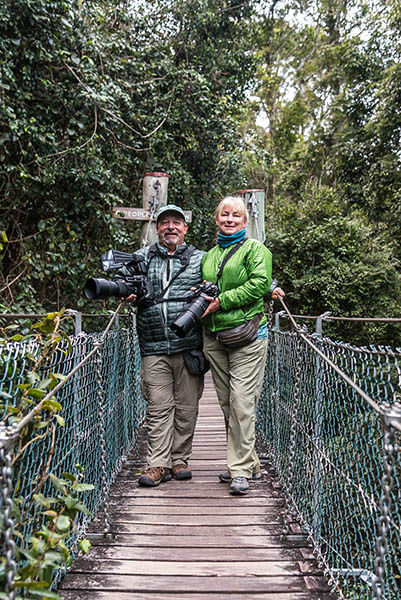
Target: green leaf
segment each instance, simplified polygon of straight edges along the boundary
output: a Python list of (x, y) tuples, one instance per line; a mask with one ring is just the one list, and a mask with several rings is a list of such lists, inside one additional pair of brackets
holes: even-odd
[(55, 474), (50, 474), (50, 478), (54, 487), (60, 492), (65, 495), (67, 491), (66, 484), (66, 483), (61, 480), (54, 475)]
[(80, 483), (76, 483), (71, 486), (72, 489), (77, 492), (83, 492), (90, 491), (94, 489), (95, 489), (93, 485), (92, 484)]
[(62, 405), (57, 401), (53, 398), (49, 398), (51, 399), (45, 401), (43, 404), (43, 408), (47, 409), (53, 412), (56, 412), (62, 409)]
[(17, 334), (13, 336), (9, 339), (12, 341), (19, 341), (25, 337), (20, 334)]
[(76, 481), (76, 476), (68, 472), (63, 472), (61, 475), (63, 478), (69, 481), (74, 482)]
[(34, 498), (35, 503), (46, 508), (50, 508), (50, 506), (56, 502), (58, 501), (54, 498), (45, 497), (42, 493), (38, 493), (33, 495), (33, 500)]
[(86, 539), (81, 539), (78, 541), (78, 545), (81, 551), (85, 554), (87, 554), (89, 551), (91, 547), (91, 543), (90, 540)]
[(59, 381), (63, 381), (67, 379), (66, 375), (65, 375), (58, 373), (52, 373), (52, 376), (59, 380)]
[(64, 499), (64, 502), (67, 508), (69, 509), (73, 509), (78, 504), (78, 500), (75, 497), (67, 495)]
[(65, 419), (59, 415), (55, 415), (55, 417), (57, 421), (58, 424), (62, 427), (66, 426), (65, 425)]
[(54, 388), (57, 383), (54, 377), (49, 377), (39, 382), (39, 383), (36, 387), (42, 390), (50, 390)]
[(41, 400), (45, 395), (45, 391), (42, 390), (37, 388), (30, 388), (27, 390), (27, 394), (32, 397), (36, 399)]
[(71, 525), (71, 521), (70, 518), (64, 515), (60, 515), (56, 520), (55, 523), (58, 530), (59, 531), (64, 533), (64, 532), (68, 531)]
[(92, 516), (92, 514), (84, 504), (78, 503), (74, 506), (75, 510), (80, 512), (86, 515), (91, 516)]
[(44, 599), (45, 600), (62, 600), (61, 596), (55, 592), (49, 589), (41, 591), (39, 590), (31, 590), (31, 594), (34, 596), (40, 597)]

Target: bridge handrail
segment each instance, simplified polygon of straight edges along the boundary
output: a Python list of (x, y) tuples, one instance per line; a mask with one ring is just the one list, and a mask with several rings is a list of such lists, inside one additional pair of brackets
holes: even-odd
[(343, 371), (320, 350), (303, 331), (298, 325), (290, 312), (283, 299), (280, 296), (279, 299), (283, 306), (295, 330), (298, 334), (305, 342), (309, 346), (334, 370), (374, 409), (380, 415), (387, 418), (390, 425), (401, 432), (401, 427), (400, 416), (392, 417), (384, 407), (383, 408), (376, 402)]
[(401, 484), (399, 453), (401, 424), (401, 382), (400, 349), (356, 347), (322, 337), (318, 325), (312, 335), (297, 323), (282, 300), (294, 331), (283, 331), (269, 319), (269, 339), (264, 388), (258, 404), (257, 431), (259, 450), (267, 454), (275, 469), (286, 500), (283, 535), (291, 537), (306, 534), (313, 543), (315, 553), (331, 584), (341, 598), (398, 600), (401, 553), (401, 508), (399, 503)]
[[(95, 346), (60, 382), (49, 392), (42, 399), (24, 418), (19, 421), (17, 425), (12, 428), (14, 435), (18, 435), (24, 427), (26, 427), (34, 417), (37, 414), (41, 411), (46, 402), (56, 395), (60, 390), (75, 373), (80, 370), (99, 349), (103, 345), (106, 335), (111, 328), (116, 318), (118, 313), (124, 303), (121, 301), (117, 308), (112, 315), (105, 329)], [(2, 440), (0, 436), (0, 445)]]
[[(95, 491), (85, 492), (83, 501), (92, 515), (83, 514), (76, 524), (76, 530), (69, 544), (72, 556), (77, 552), (78, 538), (84, 535), (89, 522), (103, 509), (103, 534), (108, 532), (107, 494), (124, 460), (132, 450), (145, 413), (145, 403), (139, 387), (139, 348), (134, 324), (128, 329), (111, 329), (120, 308), (120, 304), (102, 333), (89, 334), (83, 333), (70, 337), (71, 352), (63, 352), (63, 345), (56, 354), (51, 369), (65, 375), (62, 381), (50, 392), (19, 422), (11, 427), (0, 421), (0, 504), (4, 514), (4, 520), (2, 524), (3, 542), (5, 548), (7, 587), (10, 600), (15, 598), (16, 590), (13, 585), (16, 569), (15, 553), (17, 540), (29, 540), (36, 523), (40, 526), (43, 517), (39, 517), (31, 499), (43, 474), (43, 459), (46, 463), (51, 441), (38, 437), (33, 444), (25, 444), (23, 456), (14, 464), (14, 443), (39, 411), (41, 406), (54, 395), (63, 406), (63, 416), (65, 423), (57, 435), (57, 444), (52, 455), (51, 472), (60, 478), (64, 472), (74, 473), (77, 463), (85, 469), (86, 481), (95, 485)], [(0, 363), (0, 391), (16, 390), (29, 366), (26, 355), (36, 350), (33, 346), (24, 342), (10, 342), (0, 347), (3, 359)], [(14, 535), (13, 499), (17, 494), (23, 501), (24, 523), (18, 526), (20, 538)], [(48, 475), (42, 489), (43, 494), (53, 495)], [(56, 576), (55, 582), (63, 575), (60, 571)]]

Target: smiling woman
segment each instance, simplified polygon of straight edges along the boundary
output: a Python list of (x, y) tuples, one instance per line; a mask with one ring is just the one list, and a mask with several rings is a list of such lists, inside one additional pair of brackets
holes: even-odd
[(246, 213), (242, 211), (243, 203), (240, 204), (234, 200), (229, 203), (229, 198), (227, 201), (216, 215), (216, 224), (222, 234), (231, 235), (245, 229), (248, 220)]
[(238, 197), (227, 197), (220, 202), (215, 213), (215, 221), (218, 228), (217, 245), (206, 254), (202, 263), (202, 278), (210, 282), (217, 283), (220, 293), (217, 298), (205, 297), (210, 303), (202, 318), (204, 326), (204, 352), (211, 365), (212, 374), (218, 397), (225, 419), (227, 438), (227, 461), (228, 471), (218, 477), (223, 482), (231, 482), (230, 493), (234, 495), (243, 495), (249, 492), (248, 480), (260, 477), (260, 464), (254, 448), (255, 442), (255, 408), (263, 378), (267, 344), (267, 330), (264, 312), (264, 298), (270, 287), (272, 260), (270, 251), (258, 240), (245, 238), (248, 216), (244, 200)]

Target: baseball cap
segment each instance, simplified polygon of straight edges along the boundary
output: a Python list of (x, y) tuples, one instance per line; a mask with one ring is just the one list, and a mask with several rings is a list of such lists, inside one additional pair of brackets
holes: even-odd
[(156, 218), (156, 223), (157, 223), (159, 219), (163, 214), (167, 212), (171, 212), (178, 213), (184, 220), (185, 223), (186, 221), (184, 210), (174, 204), (168, 204), (166, 205), (161, 207), (157, 213)]

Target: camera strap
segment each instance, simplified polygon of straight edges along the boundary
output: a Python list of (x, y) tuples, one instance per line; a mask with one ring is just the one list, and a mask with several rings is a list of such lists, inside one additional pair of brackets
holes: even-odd
[[(189, 245), (184, 251), (181, 255), (176, 256), (175, 254), (167, 259), (171, 259), (178, 258), (181, 262), (181, 268), (173, 275), (168, 284), (162, 291), (160, 295), (155, 298), (155, 303), (159, 303), (169, 301), (183, 300), (185, 298), (172, 298), (164, 299), (163, 297), (168, 289), (176, 278), (186, 269), (190, 262), (190, 259), (193, 253), (196, 249), (194, 245)], [(150, 259), (154, 257), (158, 253), (157, 246), (155, 245), (149, 249), (149, 254), (152, 248), (156, 248), (156, 253), (153, 251), (148, 263), (149, 264)]]
[(241, 246), (248, 238), (245, 237), (245, 238), (231, 248), (222, 261), (220, 265), (219, 270), (216, 277), (216, 283), (218, 286), (218, 281), (221, 277), (223, 272), (224, 267), (228, 261)]

